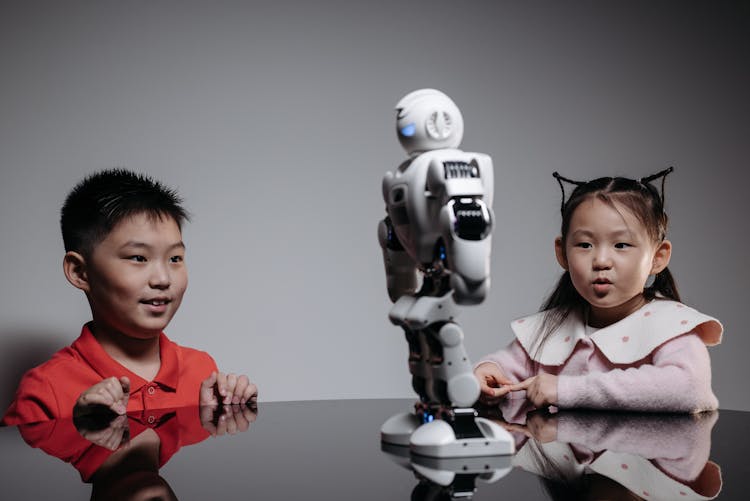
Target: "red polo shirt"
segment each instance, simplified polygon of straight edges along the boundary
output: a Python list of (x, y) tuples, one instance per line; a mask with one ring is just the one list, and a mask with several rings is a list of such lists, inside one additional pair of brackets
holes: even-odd
[(212, 372), (218, 370), (215, 361), (205, 352), (180, 346), (168, 339), (163, 332), (160, 336), (160, 350), (161, 364), (159, 372), (152, 381), (148, 381), (133, 373), (109, 356), (94, 337), (88, 326), (84, 325), (80, 337), (71, 345), (55, 353), (50, 360), (26, 373), (20, 383), (14, 399), (0, 424), (11, 425), (71, 417), (75, 402), (82, 392), (106, 378), (126, 376), (130, 379), (131, 387), (127, 411), (132, 412), (163, 408), (172, 408), (198, 405), (200, 385)]
[[(23, 438), (30, 446), (41, 449), (47, 453), (73, 465), (80, 473), (82, 480), (88, 482), (104, 461), (115, 452), (93, 444), (80, 435), (71, 419), (60, 419), (18, 426), (19, 430)], [(159, 455), (159, 467), (163, 466), (181, 447), (200, 442), (210, 436), (201, 423), (199, 415), (200, 407), (184, 407), (186, 408), (145, 411), (141, 414), (128, 414), (128, 426), (130, 441), (148, 428), (154, 429), (160, 440)]]

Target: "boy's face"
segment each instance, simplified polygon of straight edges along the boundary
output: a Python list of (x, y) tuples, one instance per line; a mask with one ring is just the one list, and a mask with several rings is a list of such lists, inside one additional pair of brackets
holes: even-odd
[(170, 216), (156, 217), (143, 213), (120, 221), (112, 230), (95, 248), (86, 262), (86, 284), (84, 288), (91, 306), (96, 331), (106, 330), (111, 333), (118, 333), (134, 338), (144, 339), (157, 337), (167, 325), (177, 311), (188, 283), (186, 267), (184, 261), (185, 249), (178, 224)]

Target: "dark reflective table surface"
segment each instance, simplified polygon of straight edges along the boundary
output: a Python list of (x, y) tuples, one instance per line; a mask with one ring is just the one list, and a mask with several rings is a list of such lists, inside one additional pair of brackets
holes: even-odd
[(93, 491), (97, 499), (166, 499), (199, 500), (226, 498), (359, 500), (461, 499), (494, 500), (585, 499), (749, 499), (750, 463), (746, 457), (750, 433), (750, 412), (724, 411), (696, 416), (562, 412), (552, 415), (517, 413), (504, 424), (516, 437), (519, 451), (513, 457), (483, 461), (438, 461), (410, 456), (407, 450), (381, 445), (379, 427), (389, 416), (412, 409), (412, 399), (260, 403), (256, 412), (238, 407), (225, 414), (220, 410), (185, 408), (104, 420), (77, 421), (63, 420), (24, 427), (0, 428), (1, 472), (0, 499), (90, 499)]

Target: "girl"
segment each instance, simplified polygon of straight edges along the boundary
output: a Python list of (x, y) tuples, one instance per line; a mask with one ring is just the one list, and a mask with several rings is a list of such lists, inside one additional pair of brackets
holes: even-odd
[[(667, 216), (664, 211), (664, 180), (671, 168), (640, 180), (606, 177), (587, 182), (572, 181), (554, 173), (562, 191), (562, 231), (555, 241), (556, 257), (565, 272), (539, 313), (512, 322), (516, 338), (508, 347), (482, 359), (475, 369), (485, 403), (498, 403), (502, 397), (525, 397), (536, 407), (619, 409), (645, 411), (697, 412), (717, 408), (718, 402), (711, 389), (710, 361), (706, 347), (720, 343), (723, 328), (718, 321), (682, 304), (674, 281), (668, 267), (673, 245), (666, 239)], [(563, 181), (577, 185), (566, 203)], [(661, 194), (650, 182), (662, 180)]]

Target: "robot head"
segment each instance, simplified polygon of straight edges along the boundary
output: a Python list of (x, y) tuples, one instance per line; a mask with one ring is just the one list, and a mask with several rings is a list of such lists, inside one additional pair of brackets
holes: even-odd
[(435, 89), (419, 89), (408, 94), (400, 100), (396, 106), (397, 114), (397, 134), (402, 147), (411, 155), (430, 150), (446, 148), (457, 148), (461, 142), (463, 134), (463, 119), (460, 111), (454, 102), (445, 94)]

